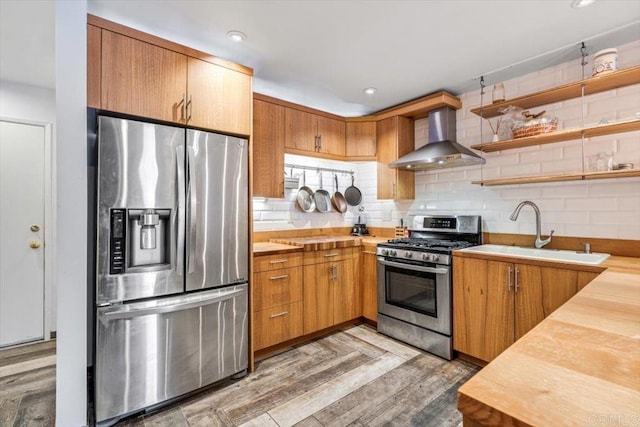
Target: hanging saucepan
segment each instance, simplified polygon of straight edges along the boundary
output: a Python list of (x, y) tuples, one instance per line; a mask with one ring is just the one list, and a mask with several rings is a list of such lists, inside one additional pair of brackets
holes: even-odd
[(329, 192), (323, 189), (322, 172), (320, 172), (320, 189), (315, 192), (313, 196), (315, 201), (316, 209), (320, 212), (325, 213), (331, 211), (331, 196)]
[(335, 186), (334, 189), (334, 193), (331, 199), (334, 207), (337, 211), (341, 213), (345, 213), (347, 209), (347, 204), (345, 198), (343, 194), (339, 192), (338, 187), (338, 181), (337, 174), (334, 174), (334, 182)]
[(362, 193), (358, 188), (354, 186), (354, 177), (352, 174), (351, 178), (352, 182), (351, 186), (346, 189), (344, 195), (347, 203), (352, 206), (356, 206), (360, 204), (362, 200)]
[(303, 171), (302, 180), (302, 186), (299, 188), (296, 199), (297, 199), (297, 203), (301, 210), (308, 213), (314, 211), (316, 207), (315, 202), (313, 196), (313, 192), (310, 188), (306, 186), (306, 173), (307, 172)]

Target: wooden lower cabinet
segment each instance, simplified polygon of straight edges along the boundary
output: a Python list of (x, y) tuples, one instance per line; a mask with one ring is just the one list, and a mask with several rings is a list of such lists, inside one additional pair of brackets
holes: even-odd
[(260, 350), (286, 341), (303, 335), (303, 304), (301, 300), (297, 302), (254, 312), (254, 351)]
[(377, 323), (377, 257), (375, 251), (375, 246), (370, 250), (366, 248), (362, 250), (360, 266), (362, 299), (362, 316)]
[(336, 258), (344, 258), (340, 260), (304, 265), (304, 333), (308, 334), (361, 316), (359, 290), (355, 265), (357, 258), (353, 256), (345, 258), (339, 254)]
[(253, 312), (253, 351), (257, 351), (303, 335), (303, 280), (302, 253), (292, 253), (290, 254), (281, 254), (257, 256), (254, 260), (254, 270), (252, 288)]
[(599, 273), (560, 268), (544, 267), (520, 263), (503, 262), (454, 256), (453, 265), (453, 303), (454, 349), (478, 359), (489, 362), (573, 296)]

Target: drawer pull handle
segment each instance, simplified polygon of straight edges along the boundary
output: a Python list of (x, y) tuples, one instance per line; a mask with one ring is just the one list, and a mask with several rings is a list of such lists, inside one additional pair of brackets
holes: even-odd
[(270, 315), (269, 317), (272, 318), (280, 317), (288, 314), (288, 311), (283, 311), (285, 312), (282, 312), (275, 314)]
[(268, 263), (273, 264), (286, 263), (287, 261), (286, 259), (283, 259), (279, 260), (273, 260)]
[(270, 277), (270, 280), (275, 280), (288, 278), (288, 274), (286, 274), (284, 275), (274, 276)]
[(339, 255), (339, 253), (332, 253), (328, 254), (325, 254), (324, 257), (334, 257)]

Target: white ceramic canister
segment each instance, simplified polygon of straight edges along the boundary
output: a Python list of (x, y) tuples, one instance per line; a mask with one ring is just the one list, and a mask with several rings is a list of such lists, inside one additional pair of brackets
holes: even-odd
[(616, 48), (611, 48), (607, 49), (601, 50), (594, 55), (593, 66), (593, 71), (592, 76), (596, 76), (602, 74), (617, 71), (618, 67), (618, 56)]

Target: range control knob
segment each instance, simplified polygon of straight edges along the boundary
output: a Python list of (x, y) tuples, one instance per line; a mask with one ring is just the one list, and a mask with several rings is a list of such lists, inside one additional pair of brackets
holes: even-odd
[(382, 255), (385, 256), (389, 255), (389, 250), (386, 249), (382, 249), (381, 252)]
[(397, 251), (395, 250), (390, 250), (389, 253), (392, 256), (397, 256)]
[(440, 255), (434, 254), (431, 257), (431, 261), (434, 262), (436, 262), (440, 260)]
[(424, 261), (428, 261), (429, 259), (429, 254), (424, 254), (423, 253), (422, 258)]
[(412, 258), (413, 255), (412, 252), (408, 251), (406, 251), (404, 255), (405, 255), (405, 258)]

